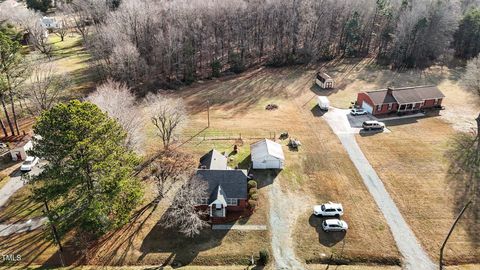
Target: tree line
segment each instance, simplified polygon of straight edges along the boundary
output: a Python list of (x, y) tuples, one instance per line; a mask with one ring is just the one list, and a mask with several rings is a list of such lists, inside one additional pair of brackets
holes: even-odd
[(275, 66), (306, 63), (342, 57), (375, 57), (382, 63), (397, 69), (426, 66), (436, 61), (442, 56), (450, 54), (465, 58), (474, 57), (480, 50), (478, 34), (480, 27), (478, 1), (412, 0), (338, 0), (279, 0), (275, 1), (255, 0), (246, 1), (230, 0), (157, 1), (151, 0), (122, 0), (119, 5), (113, 5), (108, 1), (84, 0), (74, 0), (64, 7), (70, 7), (70, 14), (76, 14), (78, 28), (89, 26), (89, 34), (84, 35), (86, 44), (104, 75), (125, 82), (130, 86), (147, 85), (157, 86), (162, 83), (172, 86), (181, 81), (188, 83), (200, 78), (217, 76), (226, 71), (238, 73), (253, 65), (264, 64)]

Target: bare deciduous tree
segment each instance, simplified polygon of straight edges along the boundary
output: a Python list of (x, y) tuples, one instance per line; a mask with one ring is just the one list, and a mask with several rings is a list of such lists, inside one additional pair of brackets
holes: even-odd
[(127, 147), (136, 152), (141, 154), (144, 140), (143, 132), (144, 116), (141, 110), (137, 105), (135, 97), (127, 86), (123, 83), (116, 82), (110, 79), (103, 84), (96, 88), (98, 89), (88, 97), (89, 101), (95, 104), (108, 114), (111, 117), (115, 118), (122, 126), (127, 133)]
[(153, 161), (150, 165), (151, 171), (151, 177), (156, 182), (158, 194), (157, 201), (164, 197), (165, 194), (169, 192), (172, 186), (176, 183), (184, 180), (186, 176), (191, 175), (192, 171), (195, 167), (195, 162), (191, 155), (180, 152), (167, 150), (162, 152), (157, 159)]
[(64, 39), (68, 33), (70, 27), (69, 22), (69, 21), (64, 14), (60, 14), (59, 17), (58, 23), (58, 27), (56, 28), (55, 32), (61, 39), (61, 41), (64, 41)]
[(52, 48), (48, 41), (48, 31), (41, 25), (41, 21), (42, 15), (39, 13), (32, 10), (28, 9), (23, 5), (12, 6), (4, 4), (0, 8), (0, 21), (4, 20), (8, 21), (16, 26), (20, 29), (28, 33), (28, 41), (34, 48), (47, 55), (51, 53)]
[(480, 95), (480, 55), (477, 55), (477, 56), (468, 61), (467, 64), (465, 73), (462, 77), (462, 78), (461, 82), (466, 89), (473, 91)]
[(201, 230), (209, 224), (201, 218), (206, 215), (206, 211), (198, 209), (197, 206), (201, 200), (206, 198), (208, 196), (207, 191), (207, 186), (206, 182), (195, 177), (193, 177), (180, 187), (174, 197), (170, 206), (167, 210), (162, 218), (161, 223), (165, 228), (176, 228), (181, 233), (188, 237), (193, 237), (199, 234)]
[(22, 98), (25, 99), (25, 106), (32, 115), (39, 115), (43, 110), (48, 110), (59, 101), (61, 94), (71, 85), (71, 80), (69, 76), (65, 74), (59, 73), (59, 70), (53, 62), (45, 60), (34, 59), (31, 63), (32, 68), (31, 71), (31, 76), (28, 84), (23, 88)]
[(152, 122), (157, 130), (157, 134), (161, 139), (165, 150), (168, 149), (174, 138), (186, 123), (187, 115), (183, 101), (177, 98), (170, 98), (160, 94), (155, 95), (149, 95), (146, 99), (151, 114), (150, 117)]

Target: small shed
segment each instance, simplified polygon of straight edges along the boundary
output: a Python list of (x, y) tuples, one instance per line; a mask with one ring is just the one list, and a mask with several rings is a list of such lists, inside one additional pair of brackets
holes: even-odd
[(29, 151), (33, 146), (32, 141), (29, 139), (25, 139), (27, 140), (22, 140), (11, 144), (11, 148), (10, 153), (13, 161), (25, 160), (27, 157), (27, 151)]
[(284, 169), (285, 159), (284, 154), (281, 145), (273, 141), (266, 139), (264, 139), (252, 144), (251, 145), (251, 151), (252, 169)]
[(325, 89), (329, 89), (334, 88), (334, 80), (327, 74), (323, 72), (318, 72), (316, 76), (316, 84), (322, 88)]

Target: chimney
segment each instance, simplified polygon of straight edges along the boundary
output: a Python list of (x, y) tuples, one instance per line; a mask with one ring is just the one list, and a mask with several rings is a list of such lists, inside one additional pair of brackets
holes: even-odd
[(392, 87), (387, 87), (387, 94), (392, 95), (392, 91), (395, 89)]

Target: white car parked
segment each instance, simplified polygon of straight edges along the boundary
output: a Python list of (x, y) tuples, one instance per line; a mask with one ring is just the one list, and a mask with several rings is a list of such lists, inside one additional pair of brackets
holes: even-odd
[(363, 109), (359, 108), (355, 108), (351, 110), (350, 113), (350, 114), (354, 116), (359, 115), (366, 115), (367, 113), (368, 112)]
[(20, 171), (22, 172), (26, 172), (31, 171), (32, 168), (39, 162), (39, 158), (38, 157), (28, 156), (22, 165), (21, 164)]
[(383, 131), (385, 127), (385, 124), (382, 122), (372, 120), (370, 121), (364, 121), (362, 125), (363, 129), (368, 131), (369, 130), (381, 130)]
[(343, 208), (342, 204), (338, 203), (329, 202), (321, 205), (315, 205), (313, 211), (314, 209), (314, 215), (322, 217), (323, 216), (332, 216), (339, 217), (343, 215)]
[(322, 227), (325, 232), (338, 231), (345, 232), (347, 229), (348, 231), (348, 226), (346, 222), (342, 220), (336, 219), (327, 219), (322, 222)]

